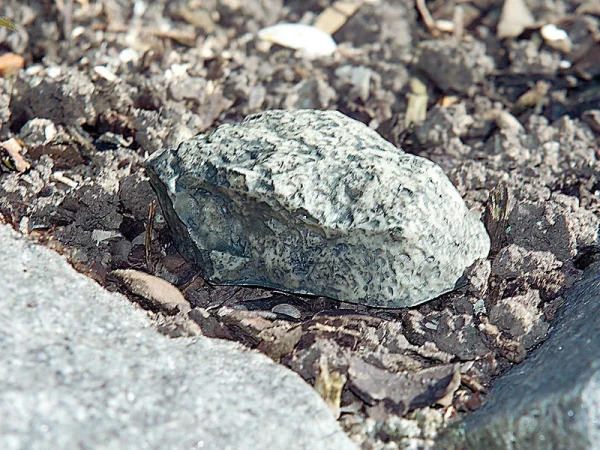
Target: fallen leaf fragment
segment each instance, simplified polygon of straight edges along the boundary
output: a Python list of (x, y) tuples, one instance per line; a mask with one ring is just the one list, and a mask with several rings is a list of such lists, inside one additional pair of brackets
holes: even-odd
[(408, 101), (405, 119), (405, 126), (408, 127), (412, 123), (418, 123), (424, 121), (426, 117), (428, 98), (426, 85), (418, 77), (412, 77), (410, 81), (411, 93), (407, 95)]
[(424, 369), (414, 373), (393, 373), (379, 368), (366, 362), (360, 358), (354, 357), (350, 362), (348, 370), (352, 390), (363, 400), (373, 405), (385, 399), (385, 406), (391, 408), (392, 412), (401, 415), (413, 409), (434, 405), (438, 403), (446, 404), (460, 385), (460, 375), (459, 364), (444, 364)]
[(497, 28), (497, 36), (499, 39), (510, 38), (514, 38), (518, 36), (527, 28), (535, 24), (535, 20), (524, 0), (505, 0), (503, 6), (499, 22)]
[(313, 26), (303, 24), (283, 23), (259, 30), (258, 37), (262, 40), (266, 41), (299, 51), (302, 56), (308, 59), (312, 59), (329, 56), (336, 50), (337, 46), (331, 35), (320, 29)]
[(147, 300), (157, 307), (169, 313), (175, 313), (191, 309), (188, 301), (184, 297), (177, 287), (166, 281), (160, 278), (143, 272), (131, 269), (119, 269), (111, 272), (110, 274), (120, 280), (123, 284), (130, 292)]
[(0, 57), (0, 76), (12, 75), (16, 73), (24, 67), (24, 58), (21, 56), (14, 53), (6, 53)]
[(3, 163), (9, 168), (18, 172), (22, 173), (26, 171), (30, 168), (30, 163), (26, 161), (23, 157), (21, 153), (23, 149), (23, 146), (19, 139), (12, 138), (0, 144), (0, 148), (5, 150), (8, 154), (8, 158), (2, 158)]
[(7, 28), (13, 31), (17, 31), (17, 28), (15, 24), (12, 20), (7, 17), (2, 16), (1, 18), (0, 16), (0, 26), (6, 27)]

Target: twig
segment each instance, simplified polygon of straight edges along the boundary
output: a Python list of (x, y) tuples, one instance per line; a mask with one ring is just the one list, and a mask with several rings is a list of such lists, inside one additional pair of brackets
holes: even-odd
[(463, 38), (464, 30), (464, 11), (462, 5), (457, 5), (454, 10), (453, 20), (454, 26), (454, 34), (453, 34), (455, 46), (459, 46)]
[(153, 271), (151, 255), (151, 237), (156, 210), (156, 205), (155, 201), (152, 201), (149, 206), (148, 211), (148, 221), (146, 225), (145, 242), (145, 254), (146, 266), (150, 274)]
[(419, 12), (426, 27), (430, 33), (434, 36), (438, 36), (439, 32), (436, 26), (435, 22), (426, 5), (425, 0), (415, 0), (415, 4)]

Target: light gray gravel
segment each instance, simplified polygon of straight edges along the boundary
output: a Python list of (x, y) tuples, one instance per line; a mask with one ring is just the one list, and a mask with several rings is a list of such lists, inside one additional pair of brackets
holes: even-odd
[(0, 446), (3, 450), (20, 449), (256, 449), (351, 449), (356, 448), (341, 430), (320, 398), (300, 377), (262, 355), (232, 343), (204, 338), (169, 339), (152, 329), (146, 314), (120, 295), (109, 293), (86, 277), (75, 272), (58, 254), (29, 242), (6, 226), (0, 226), (0, 434)]

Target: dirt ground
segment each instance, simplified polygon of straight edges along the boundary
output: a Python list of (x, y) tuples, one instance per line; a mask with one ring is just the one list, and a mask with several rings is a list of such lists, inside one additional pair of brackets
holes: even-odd
[[(160, 330), (173, 337), (198, 334), (236, 340), (261, 351), (300, 374), (329, 401), (345, 430), (364, 448), (428, 448), (441, 428), (481, 407), (496, 376), (525, 357), (544, 340), (565, 290), (599, 254), (598, 231), (600, 223), (600, 88), (599, 5), (592, 2), (531, 0), (526, 3), (536, 21), (500, 40), (497, 35), (499, 21), (505, 28), (519, 20), (502, 17), (502, 1), (427, 1), (436, 28), (424, 15), (422, 2), (406, 0), (365, 2), (333, 36), (339, 45), (335, 55), (309, 61), (286, 47), (266, 45), (255, 37), (260, 28), (280, 22), (312, 23), (332, 1), (143, 0), (5, 1), (0, 13), (17, 23), (18, 32), (0, 28), (0, 104), (0, 220), (67, 255), (74, 266), (112, 290), (124, 292), (150, 312)], [(256, 288), (210, 286), (199, 277), (197, 269), (177, 253), (142, 166), (146, 155), (251, 113), (274, 108), (335, 109), (365, 123), (405, 151), (431, 159), (441, 165), (468, 204), (480, 212), (492, 239), (492, 254), (467, 272), (459, 289), (414, 309), (376, 310), (322, 298), (309, 298)], [(170, 311), (128, 291), (111, 271), (132, 268), (159, 276), (181, 289), (192, 310)], [(417, 94), (428, 102), (425, 121), (406, 124), (407, 107)], [(545, 38), (541, 26), (552, 23), (569, 34), (569, 45)]]

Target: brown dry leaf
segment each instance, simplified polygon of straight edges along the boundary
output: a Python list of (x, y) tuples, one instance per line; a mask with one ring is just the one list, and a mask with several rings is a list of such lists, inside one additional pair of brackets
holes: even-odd
[(514, 38), (520, 35), (526, 28), (530, 27), (536, 23), (534, 18), (524, 0), (505, 0), (503, 6), (499, 22), (497, 28), (497, 36), (499, 39), (510, 38)]
[(402, 415), (411, 410), (433, 405), (440, 402), (447, 403), (460, 384), (460, 369), (458, 364), (444, 364), (421, 370), (416, 373), (393, 373), (379, 368), (366, 362), (360, 358), (355, 357), (351, 359), (348, 371), (353, 392), (366, 402), (373, 405), (380, 401), (385, 401), (386, 406), (390, 407), (394, 413)]
[(240, 310), (228, 307), (221, 307), (215, 315), (215, 316), (220, 323), (226, 326), (233, 339), (245, 345), (253, 348), (259, 345), (263, 340), (260, 334), (273, 327), (272, 317), (265, 318), (263, 313), (259, 311), (252, 311)]
[(324, 399), (326, 403), (332, 411), (335, 418), (339, 418), (340, 414), (341, 397), (342, 391), (347, 380), (345, 375), (335, 371), (331, 372), (330, 373), (326, 357), (321, 357), (319, 364), (319, 371), (314, 387), (318, 394)]
[(6, 53), (0, 57), (0, 76), (8, 76), (16, 74), (19, 70), (23, 69), (24, 65), (24, 58), (21, 56), (14, 53)]
[(3, 161), (6, 166), (19, 172), (22, 173), (26, 171), (30, 168), (30, 163), (25, 160), (21, 154), (23, 149), (23, 145), (20, 139), (12, 138), (0, 144), (0, 148), (4, 149), (8, 154), (8, 158), (4, 161)]
[(157, 307), (169, 313), (175, 313), (191, 309), (190, 305), (178, 288), (165, 280), (147, 273), (131, 269), (121, 269), (110, 272), (110, 274), (120, 280), (129, 291), (147, 300)]

